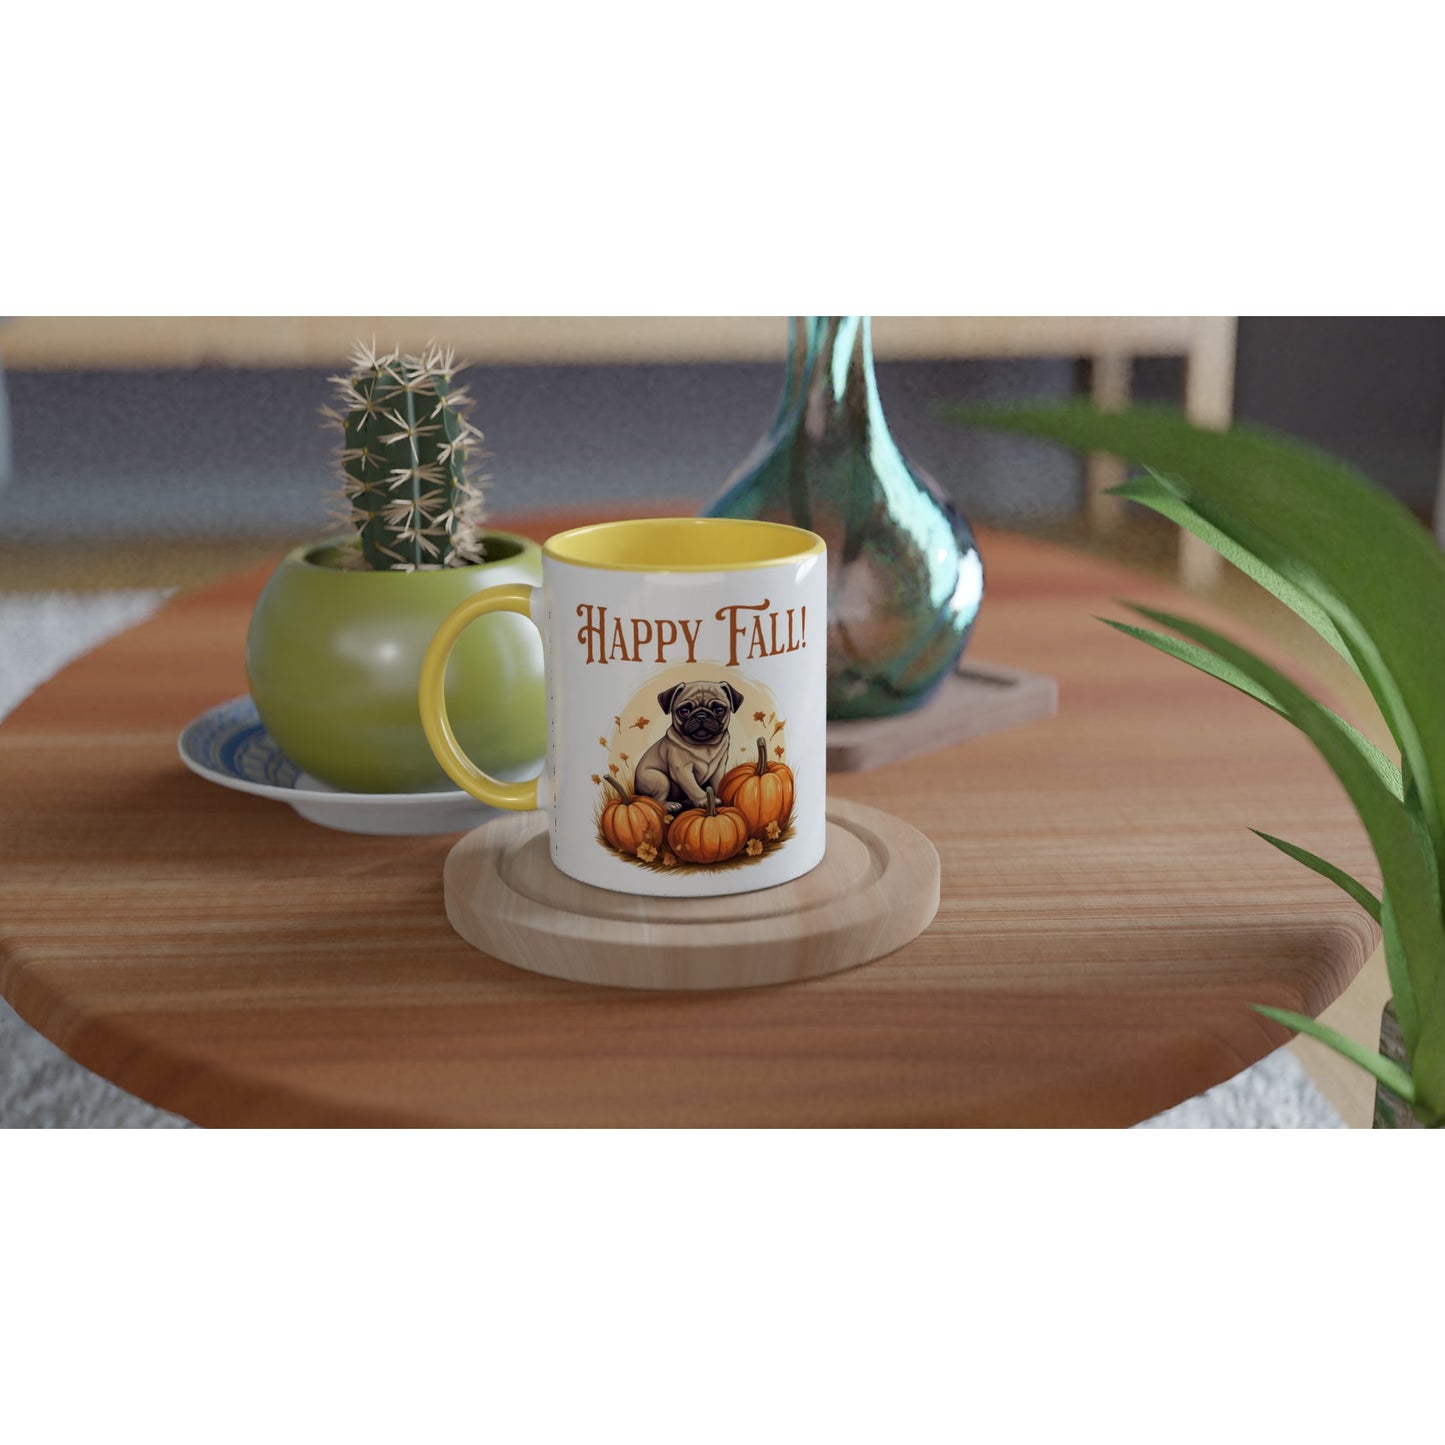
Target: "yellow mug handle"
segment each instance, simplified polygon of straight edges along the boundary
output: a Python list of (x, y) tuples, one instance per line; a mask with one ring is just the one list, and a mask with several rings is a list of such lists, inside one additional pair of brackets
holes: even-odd
[(445, 697), (445, 676), (450, 655), (462, 631), (480, 615), (501, 611), (515, 612), (530, 619), (533, 588), (524, 584), (508, 584), (487, 589), (462, 603), (447, 618), (427, 648), (421, 665), (419, 696), (421, 719), (427, 739), (444, 772), (461, 788), (488, 806), (519, 811), (538, 809), (538, 778), (506, 784), (483, 772), (461, 749), (448, 719)]

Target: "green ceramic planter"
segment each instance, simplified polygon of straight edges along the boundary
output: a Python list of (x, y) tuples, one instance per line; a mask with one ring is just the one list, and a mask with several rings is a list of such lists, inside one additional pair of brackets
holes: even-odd
[[(263, 723), (284, 752), (305, 771), (335, 788), (352, 792), (434, 791), (453, 787), (432, 754), (422, 729), (417, 701), (423, 651), (450, 611), (469, 596), (497, 584), (541, 584), (541, 553), (535, 542), (509, 534), (487, 533), (487, 561), (475, 566), (419, 573), (348, 571), (324, 564), (337, 539), (303, 545), (289, 554), (268, 581), (251, 619), (246, 658), (251, 693)], [(478, 619), (459, 640), (446, 676), (447, 709), (462, 747), (485, 769), (501, 777), (519, 776), (546, 751), (545, 688), (542, 651), (538, 631), (521, 616), (499, 614)]]

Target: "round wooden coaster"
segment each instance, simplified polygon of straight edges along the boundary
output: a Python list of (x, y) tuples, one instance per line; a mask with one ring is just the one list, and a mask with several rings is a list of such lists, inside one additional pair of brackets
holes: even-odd
[(829, 974), (880, 958), (912, 940), (930, 924), (939, 904), (940, 866), (935, 848), (923, 834), (899, 818), (855, 802), (829, 800), (824, 861), (800, 879), (759, 891), (714, 898), (661, 899), (620, 893), (577, 882), (558, 870), (551, 861), (544, 813), (534, 812), (498, 818), (472, 831), (456, 844), (445, 861), (444, 880), (447, 917), (464, 940), (493, 957), (531, 971), (580, 982), (647, 989), (720, 989), (776, 984)]

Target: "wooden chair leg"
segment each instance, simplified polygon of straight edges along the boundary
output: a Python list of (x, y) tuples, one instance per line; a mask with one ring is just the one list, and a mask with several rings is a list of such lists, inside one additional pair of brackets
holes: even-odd
[[(1122, 459), (1103, 453), (1092, 453), (1087, 457), (1085, 475), (1085, 505), (1086, 521), (1091, 532), (1108, 533), (1117, 530), (1124, 520), (1125, 506), (1123, 499), (1107, 495), (1108, 489), (1122, 483), (1127, 475), (1126, 466)], [(1092, 357), (1091, 400), (1102, 410), (1121, 411), (1128, 405), (1131, 393), (1132, 359), (1123, 353), (1100, 353)]]
[[(1218, 429), (1228, 428), (1232, 419), (1236, 324), (1235, 317), (1205, 318), (1186, 359), (1184, 410), (1190, 420), (1200, 426)], [(1223, 559), (1211, 548), (1189, 533), (1180, 532), (1179, 573), (1181, 582), (1189, 588), (1204, 590), (1216, 584), (1223, 572)]]

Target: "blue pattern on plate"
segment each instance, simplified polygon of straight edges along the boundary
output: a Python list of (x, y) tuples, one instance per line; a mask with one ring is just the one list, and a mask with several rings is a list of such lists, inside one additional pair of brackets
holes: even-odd
[(208, 768), (248, 782), (286, 788), (294, 788), (302, 770), (282, 753), (261, 722), (253, 701), (243, 696), (212, 710), (188, 729), (187, 749), (197, 761)]

